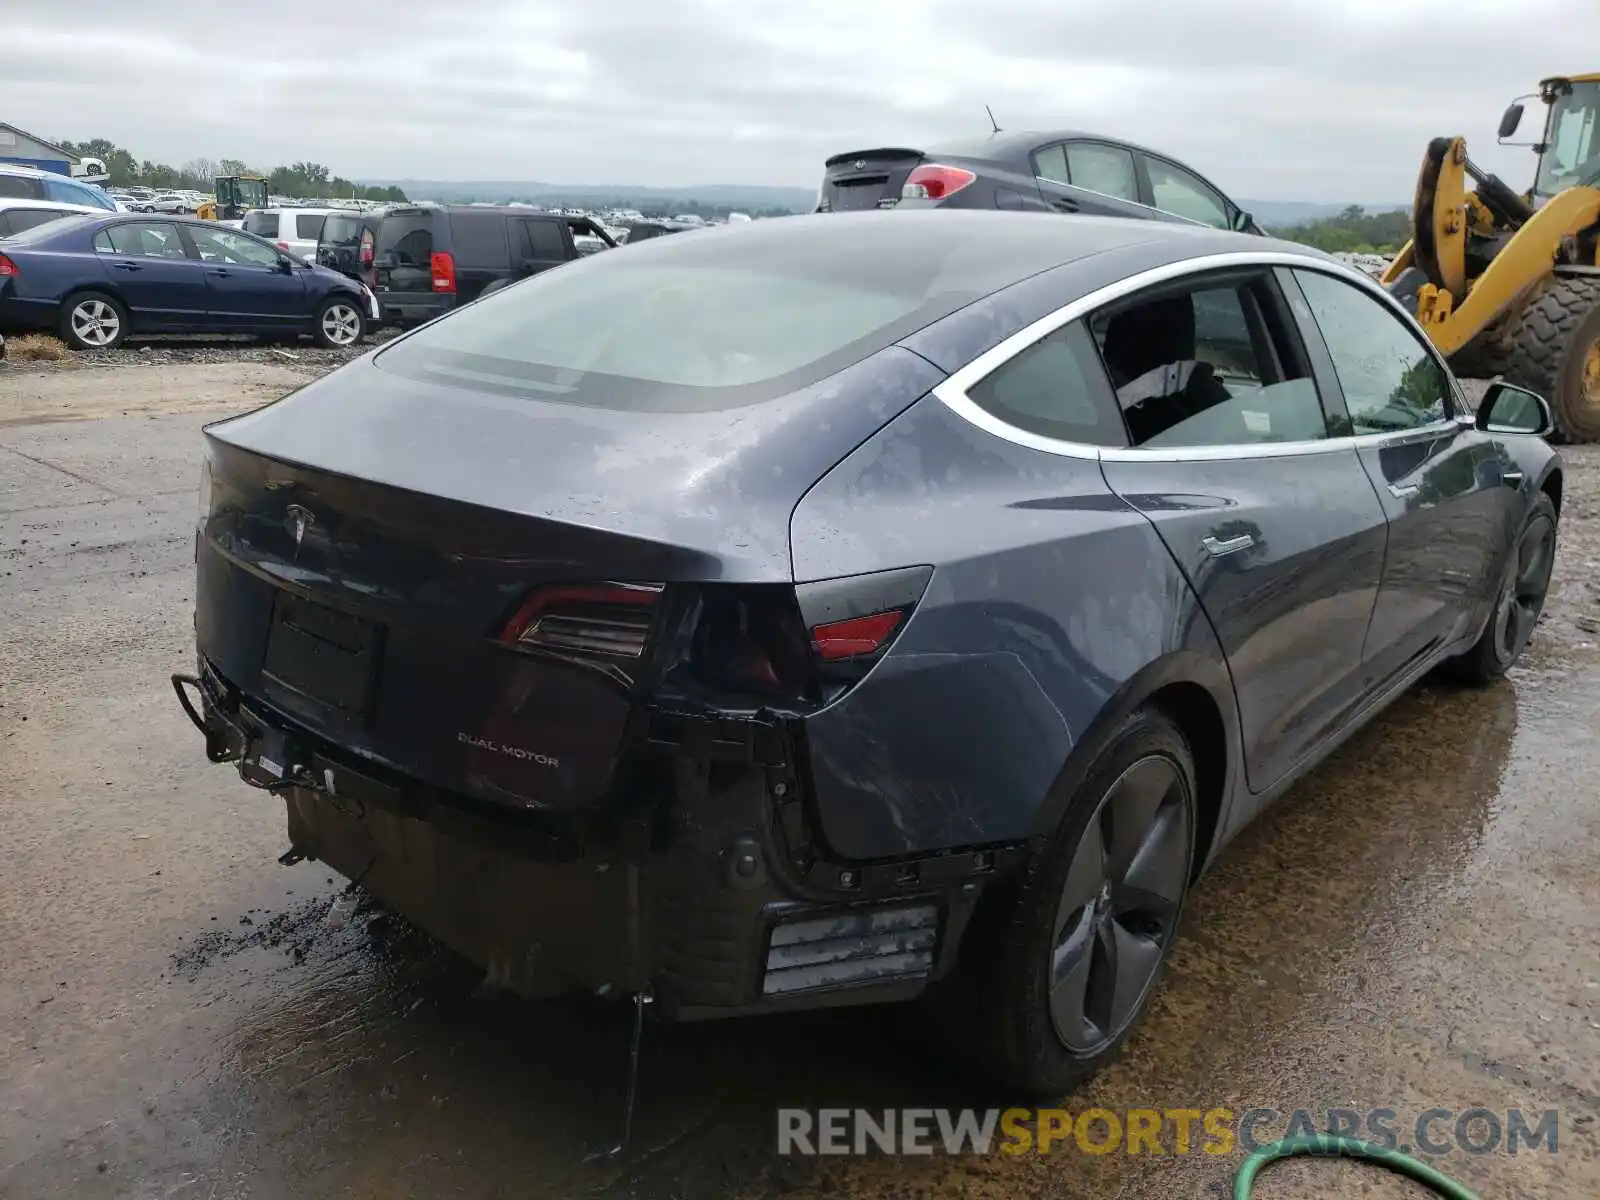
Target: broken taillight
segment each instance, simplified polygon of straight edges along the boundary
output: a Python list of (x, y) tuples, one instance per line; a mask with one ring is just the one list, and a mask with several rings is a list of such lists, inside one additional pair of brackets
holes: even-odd
[(640, 659), (645, 650), (662, 584), (605, 582), (596, 584), (547, 586), (537, 589), (528, 597), (502, 631), (500, 641), (514, 648), (548, 651), (566, 656), (607, 661)]

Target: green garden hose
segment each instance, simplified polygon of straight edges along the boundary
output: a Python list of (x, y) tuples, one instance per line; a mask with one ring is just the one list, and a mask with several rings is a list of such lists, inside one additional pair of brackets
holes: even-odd
[(1370, 1162), (1417, 1181), (1447, 1200), (1480, 1200), (1477, 1194), (1417, 1159), (1380, 1145), (1326, 1134), (1293, 1137), (1265, 1146), (1251, 1154), (1241, 1166), (1235, 1178), (1232, 1200), (1251, 1200), (1256, 1176), (1272, 1162), (1296, 1156), (1311, 1155), (1348, 1158)]

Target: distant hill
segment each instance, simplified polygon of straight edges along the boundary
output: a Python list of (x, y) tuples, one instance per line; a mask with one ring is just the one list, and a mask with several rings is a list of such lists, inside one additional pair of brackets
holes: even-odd
[[(1349, 203), (1325, 203), (1272, 200), (1255, 200), (1239, 198), (1237, 202), (1254, 216), (1259, 225), (1269, 228), (1288, 228), (1339, 215), (1349, 207)], [(1410, 202), (1394, 203), (1360, 204), (1368, 214), (1410, 210)]]
[(443, 181), (439, 180), (383, 180), (383, 186), (398, 185), (409, 198), (450, 202), (519, 200), (524, 202), (580, 207), (606, 206), (619, 204), (642, 208), (666, 208), (695, 201), (710, 207), (758, 210), (785, 209), (806, 213), (815, 207), (816, 191), (810, 188), (755, 185), (719, 184), (666, 188), (641, 185), (555, 184), (533, 181)]

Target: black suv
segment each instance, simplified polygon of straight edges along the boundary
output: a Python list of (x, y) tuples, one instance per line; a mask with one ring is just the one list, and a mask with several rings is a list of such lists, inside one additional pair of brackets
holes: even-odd
[(383, 323), (407, 326), (420, 323), (495, 289), (581, 256), (574, 235), (594, 237), (609, 248), (617, 245), (605, 229), (592, 220), (513, 207), (421, 204), (390, 209), (382, 217), (375, 245), (375, 290), (383, 310)]
[(375, 263), (377, 238), (381, 227), (382, 213), (351, 211), (328, 214), (320, 232), (315, 257), (317, 264), (332, 269), (375, 288), (376, 282), (373, 268)]
[(1038, 132), (996, 132), (988, 136), (931, 149), (885, 148), (848, 152), (827, 159), (816, 211), (827, 212), (883, 208), (956, 207), (1107, 215), (1198, 223), (1213, 227), (1261, 234), (1251, 215), (1195, 171), (1166, 156), (1140, 146), (1095, 134), (1072, 131)]

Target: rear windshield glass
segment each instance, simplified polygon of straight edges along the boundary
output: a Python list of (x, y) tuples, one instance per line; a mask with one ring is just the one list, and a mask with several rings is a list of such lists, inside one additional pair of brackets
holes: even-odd
[(626, 410), (705, 411), (757, 402), (808, 385), (870, 354), (972, 298), (942, 285), (939, 254), (874, 264), (828, 254), (791, 237), (761, 253), (739, 253), (739, 236), (730, 234), (713, 254), (711, 245), (690, 246), (673, 237), (615, 255), (603, 254), (558, 267), (457, 311), (405, 338), (379, 356), (378, 366), (409, 376), (532, 399)]
[(329, 214), (321, 230), (320, 240), (324, 243), (338, 245), (353, 245), (358, 242), (363, 223), (362, 217), (353, 215)]
[(318, 240), (326, 218), (325, 214), (295, 214), (295, 235), (298, 240)]
[(271, 239), (277, 237), (279, 233), (279, 215), (274, 213), (250, 212), (243, 217), (242, 227), (244, 231), (262, 237)]
[(378, 255), (392, 254), (397, 265), (427, 267), (432, 253), (432, 213), (386, 216), (381, 223), (376, 247)]
[[(8, 247), (15, 248), (60, 237), (77, 228), (86, 228), (92, 223), (96, 223), (101, 219), (91, 214), (67, 213), (61, 215), (61, 219), (46, 222), (18, 232), (6, 238)], [(83, 242), (87, 246), (87, 237)]]

